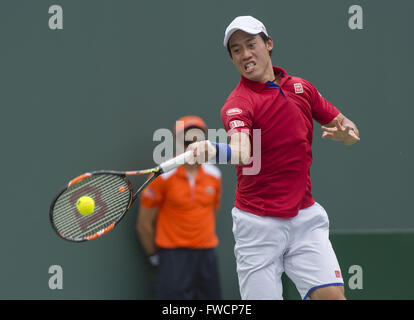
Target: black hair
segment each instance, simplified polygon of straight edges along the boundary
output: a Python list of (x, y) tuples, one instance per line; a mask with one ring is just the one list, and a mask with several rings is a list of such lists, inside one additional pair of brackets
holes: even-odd
[[(265, 43), (267, 43), (267, 41), (271, 38), (269, 37), (263, 32), (259, 33), (259, 34)], [(232, 56), (231, 52), (228, 42), (227, 45), (227, 49), (230, 56), (231, 58)], [(272, 51), (274, 50), (270, 50), (269, 53), (270, 57), (272, 55)]]

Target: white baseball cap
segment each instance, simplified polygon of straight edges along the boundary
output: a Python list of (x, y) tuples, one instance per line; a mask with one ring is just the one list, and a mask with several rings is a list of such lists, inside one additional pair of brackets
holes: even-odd
[(241, 30), (247, 33), (255, 35), (263, 32), (267, 37), (268, 35), (265, 27), (262, 22), (251, 16), (238, 16), (230, 23), (225, 32), (225, 35), (223, 43), (226, 48), (228, 41), (232, 34), (238, 30)]

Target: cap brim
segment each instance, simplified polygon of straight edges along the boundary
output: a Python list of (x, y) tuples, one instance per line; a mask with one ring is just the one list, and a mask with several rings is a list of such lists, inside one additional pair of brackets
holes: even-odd
[(234, 27), (229, 30), (226, 33), (223, 43), (225, 48), (226, 46), (227, 48), (228, 41), (233, 34), (234, 33), (239, 30), (243, 31), (249, 34), (255, 35), (265, 31), (260, 30), (243, 27)]

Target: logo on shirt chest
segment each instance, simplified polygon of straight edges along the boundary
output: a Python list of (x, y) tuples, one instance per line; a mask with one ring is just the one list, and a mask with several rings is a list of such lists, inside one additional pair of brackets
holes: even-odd
[(296, 94), (299, 94), (304, 92), (303, 88), (302, 83), (294, 83), (294, 89)]
[(215, 194), (215, 190), (214, 187), (211, 186), (207, 186), (205, 189), (205, 193), (209, 195), (213, 195)]

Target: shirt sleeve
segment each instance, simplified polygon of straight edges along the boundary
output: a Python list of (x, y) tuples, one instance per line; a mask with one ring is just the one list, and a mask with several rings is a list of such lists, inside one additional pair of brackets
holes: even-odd
[(142, 192), (140, 200), (140, 205), (144, 207), (153, 208), (158, 207), (156, 208), (160, 208), (164, 200), (164, 184), (165, 184), (164, 180), (160, 177), (150, 183)]
[(252, 123), (252, 118), (253, 114), (252, 111), (252, 107), (248, 100), (242, 97), (236, 97), (231, 98), (227, 100), (221, 110), (221, 119), (226, 130), (229, 136), (235, 132), (245, 132), (251, 135)]
[(340, 112), (334, 105), (327, 101), (311, 83), (307, 82), (310, 92), (310, 99), (312, 110), (312, 117), (318, 122), (322, 125), (324, 125), (332, 121)]

